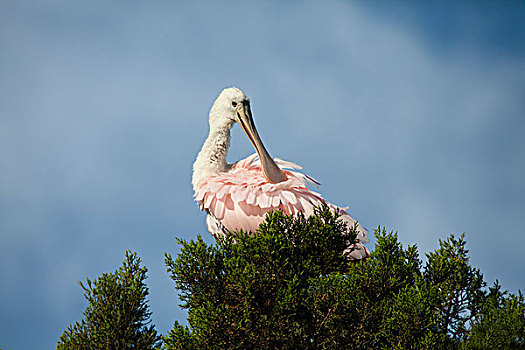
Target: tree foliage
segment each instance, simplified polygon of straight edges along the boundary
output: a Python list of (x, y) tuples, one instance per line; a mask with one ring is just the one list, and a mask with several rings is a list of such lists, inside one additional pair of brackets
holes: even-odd
[(183, 308), (188, 310), (187, 326), (175, 321), (173, 328), (161, 338), (151, 324), (147, 302), (146, 271), (135, 253), (127, 252), (123, 265), (116, 271), (82, 285), (88, 304), (81, 322), (69, 327), (61, 336), (57, 349), (153, 349), (161, 346), (165, 349), (493, 349), (525, 349), (525, 302), (522, 294), (514, 295), (502, 290), (498, 282), (487, 289), (481, 272), (470, 264), (465, 237), (452, 235), (441, 241), (437, 250), (426, 255), (425, 262), (421, 259), (416, 246), (403, 247), (396, 234), (380, 227), (375, 230), (376, 246), (368, 260), (357, 262), (349, 261), (342, 252), (356, 240), (356, 227), (350, 228), (326, 207), (316, 208), (316, 215), (307, 218), (301, 215), (287, 216), (280, 212), (271, 212), (256, 233), (236, 232), (208, 245), (201, 236), (189, 241), (177, 239), (182, 248), (175, 258), (169, 254), (164, 255), (167, 270), (179, 293)]
[(426, 264), (421, 261), (416, 246), (403, 247), (395, 233), (379, 228), (375, 231), (377, 245), (368, 260), (357, 263), (346, 260), (342, 252), (355, 238), (355, 229), (346, 227), (328, 208), (319, 208), (315, 217), (286, 216), (279, 212), (270, 213), (256, 233), (237, 232), (211, 245), (206, 244), (200, 236), (190, 241), (178, 240), (182, 248), (176, 259), (166, 253), (167, 270), (179, 291), (183, 309), (188, 309), (188, 326), (175, 322), (173, 329), (164, 338), (165, 349), (460, 349), (492, 349), (495, 344), (505, 344), (502, 348), (524, 347), (525, 323), (523, 296), (508, 295), (492, 287), (487, 293), (481, 272), (470, 265), (463, 234), (458, 238), (453, 235), (440, 243), (440, 248), (426, 256)]
[(147, 268), (139, 266), (141, 261), (137, 254), (127, 251), (124, 262), (120, 268), (113, 273), (106, 273), (93, 281), (87, 279), (86, 284), (78, 282), (84, 291), (84, 295), (89, 304), (84, 312), (84, 319), (69, 327), (61, 336), (57, 346), (57, 350), (89, 350), (154, 349), (160, 346), (160, 338), (151, 322), (149, 309), (146, 298), (149, 292), (145, 283)]
[(480, 311), (475, 316), (472, 321), (471, 332), (463, 347), (465, 349), (525, 349), (525, 317), (524, 319), (525, 307), (524, 298), (521, 292), (516, 295), (509, 294), (505, 291), (501, 291), (501, 285), (496, 281), (480, 304)]

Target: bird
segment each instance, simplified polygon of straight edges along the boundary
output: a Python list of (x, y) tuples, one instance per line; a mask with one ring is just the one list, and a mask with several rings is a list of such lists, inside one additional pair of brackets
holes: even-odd
[[(318, 193), (312, 191), (309, 187), (321, 185), (317, 180), (299, 171), (302, 167), (294, 163), (277, 158), (273, 159), (263, 144), (255, 126), (251, 112), (250, 99), (237, 87), (224, 88), (215, 101), (209, 113), (209, 133), (193, 165), (192, 184), (195, 198), (201, 209), (207, 213), (206, 222), (207, 229), (216, 239), (231, 232), (242, 230), (254, 232), (265, 219), (265, 215), (268, 211), (281, 209), (286, 215), (302, 212), (307, 217), (314, 214), (314, 207), (326, 205), (333, 211), (338, 211), (346, 224), (357, 228), (357, 242), (347, 248), (343, 253), (351, 260), (359, 260), (367, 258), (370, 253), (363, 243), (368, 243), (367, 230), (349, 215), (345, 208), (339, 207), (327, 201)], [(255, 153), (233, 164), (227, 163), (226, 159), (230, 143), (230, 131), (235, 123), (239, 124), (254, 148)]]

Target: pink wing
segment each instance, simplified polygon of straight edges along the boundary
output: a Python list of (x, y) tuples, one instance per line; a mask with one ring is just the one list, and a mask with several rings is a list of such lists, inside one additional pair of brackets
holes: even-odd
[[(288, 180), (275, 184), (268, 182), (262, 172), (257, 154), (253, 154), (245, 159), (233, 164), (227, 172), (217, 174), (206, 178), (197, 184), (194, 196), (201, 208), (213, 216), (225, 228), (230, 231), (240, 230), (255, 231), (263, 220), (267, 211), (282, 209), (286, 215), (302, 212), (307, 216), (312, 215), (314, 206), (326, 204), (334, 210), (339, 209), (343, 220), (353, 226), (356, 222), (345, 210), (325, 201), (320, 194), (312, 191), (306, 187), (307, 183), (319, 185), (316, 180), (302, 173), (287, 169), (301, 169), (301, 167), (291, 162), (275, 159), (276, 164), (282, 169)], [(369, 256), (369, 251), (361, 244), (368, 242), (366, 230), (359, 225), (358, 230), (358, 243), (348, 249), (350, 257), (354, 259), (359, 259)], [(208, 225), (208, 229), (215, 237), (218, 232), (211, 232), (217, 230)]]

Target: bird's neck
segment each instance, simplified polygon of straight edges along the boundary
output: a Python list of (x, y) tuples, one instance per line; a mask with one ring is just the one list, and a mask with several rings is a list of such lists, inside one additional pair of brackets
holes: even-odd
[(230, 131), (232, 124), (210, 128), (210, 132), (201, 149), (193, 166), (193, 171), (192, 184), (194, 189), (199, 182), (206, 177), (226, 171), (228, 167), (226, 160), (228, 149), (230, 145)]

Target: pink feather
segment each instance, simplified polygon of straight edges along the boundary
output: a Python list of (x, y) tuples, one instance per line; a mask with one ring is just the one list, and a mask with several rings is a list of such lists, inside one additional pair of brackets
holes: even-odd
[[(242, 229), (246, 231), (255, 231), (264, 220), (265, 213), (270, 210), (283, 209), (284, 214), (294, 214), (302, 211), (306, 216), (312, 215), (314, 206), (326, 204), (333, 210), (339, 210), (344, 221), (349, 225), (353, 226), (356, 221), (343, 209), (325, 201), (320, 194), (310, 190), (306, 185), (310, 183), (316, 186), (320, 184), (314, 179), (302, 173), (296, 171), (282, 170), (287, 179), (277, 184), (273, 184), (267, 181), (262, 172), (259, 159), (256, 155), (252, 155), (232, 165), (228, 171), (210, 176), (200, 181), (195, 188), (195, 200), (201, 205), (201, 209), (208, 210), (229, 232)], [(368, 242), (366, 230), (359, 225), (358, 243), (348, 248), (346, 252), (353, 259), (359, 259), (368, 256), (368, 250), (361, 244)], [(280, 160), (275, 161), (282, 168), (301, 169), (301, 167), (293, 163)]]

